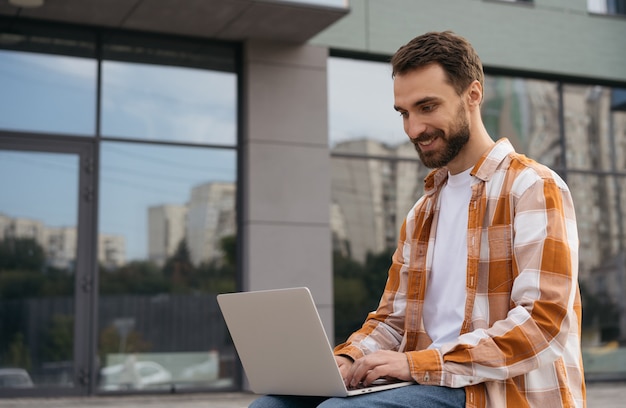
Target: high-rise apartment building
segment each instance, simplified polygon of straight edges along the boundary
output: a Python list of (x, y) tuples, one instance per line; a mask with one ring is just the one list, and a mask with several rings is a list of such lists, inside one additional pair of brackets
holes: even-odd
[(186, 230), (188, 209), (186, 205), (182, 204), (169, 204), (154, 206), (148, 208), (148, 259), (162, 266), (168, 257), (174, 254), (177, 248), (186, 237)]

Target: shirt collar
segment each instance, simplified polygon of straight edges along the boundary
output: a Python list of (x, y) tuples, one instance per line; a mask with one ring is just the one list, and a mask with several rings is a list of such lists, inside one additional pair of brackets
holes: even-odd
[(501, 138), (496, 143), (488, 152), (484, 154), (474, 167), (472, 171), (472, 175), (483, 181), (487, 181), (491, 179), (502, 162), (508, 155), (515, 152), (514, 148), (507, 138)]
[[(501, 138), (496, 143), (489, 151), (484, 154), (472, 169), (471, 175), (483, 181), (488, 181), (494, 174), (500, 164), (509, 154), (514, 152), (514, 148), (507, 138)], [(448, 169), (443, 167), (432, 170), (424, 180), (425, 186), (425, 195), (433, 195), (447, 179), (448, 175)]]

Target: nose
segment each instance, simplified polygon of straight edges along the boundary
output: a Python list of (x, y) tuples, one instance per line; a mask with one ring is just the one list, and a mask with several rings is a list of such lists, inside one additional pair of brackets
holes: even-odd
[(420, 135), (426, 131), (427, 127), (424, 122), (413, 116), (414, 117), (409, 117), (405, 119), (404, 124), (404, 128), (405, 132), (410, 139), (417, 139)]

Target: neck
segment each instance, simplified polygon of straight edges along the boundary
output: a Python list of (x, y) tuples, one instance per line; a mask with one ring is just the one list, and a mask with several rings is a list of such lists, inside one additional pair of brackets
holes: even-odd
[(495, 143), (488, 134), (481, 120), (472, 120), (470, 127), (470, 138), (457, 157), (447, 165), (448, 171), (453, 175), (460, 173), (475, 165), (478, 161), (486, 152), (492, 148)]

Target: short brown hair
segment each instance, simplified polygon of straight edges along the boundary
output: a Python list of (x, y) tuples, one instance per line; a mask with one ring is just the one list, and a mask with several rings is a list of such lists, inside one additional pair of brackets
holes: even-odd
[(448, 81), (460, 96), (474, 80), (478, 80), (483, 87), (484, 83), (484, 75), (481, 61), (471, 44), (464, 38), (450, 31), (443, 32), (429, 32), (413, 39), (398, 49), (391, 59), (393, 77), (404, 74), (418, 68), (431, 64), (439, 64), (446, 73)]

